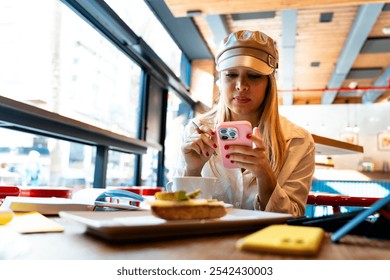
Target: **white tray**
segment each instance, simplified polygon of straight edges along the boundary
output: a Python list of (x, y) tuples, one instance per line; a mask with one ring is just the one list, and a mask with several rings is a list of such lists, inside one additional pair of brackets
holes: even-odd
[(114, 241), (125, 240), (143, 240), (158, 239), (167, 237), (222, 233), (242, 232), (259, 229), (270, 224), (282, 223), (293, 216), (288, 214), (266, 212), (238, 209), (230, 209), (227, 215), (221, 218), (215, 219), (191, 220), (169, 221), (155, 217), (151, 214), (150, 210), (142, 211), (115, 211), (101, 212), (79, 211), (61, 211), (59, 214), (62, 218), (75, 221), (86, 226), (87, 232), (105, 239)]

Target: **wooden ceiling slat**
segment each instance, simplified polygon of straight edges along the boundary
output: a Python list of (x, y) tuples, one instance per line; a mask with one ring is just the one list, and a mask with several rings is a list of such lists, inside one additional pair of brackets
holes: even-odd
[(390, 90), (385, 92), (378, 98), (377, 102), (379, 103), (386, 102), (390, 102)]
[(373, 68), (378, 67), (385, 68), (389, 66), (390, 64), (390, 53), (374, 53), (370, 54), (359, 54), (353, 65), (353, 68)]
[(174, 0), (164, 0), (172, 12), (174, 16), (179, 17), (187, 16), (188, 11), (199, 11), (205, 14), (227, 14), (248, 12), (261, 11), (269, 11), (287, 9), (298, 9), (319, 7), (340, 6), (346, 6), (373, 3), (381, 3), (384, 1), (372, 0), (365, 1), (363, 0), (302, 0), (298, 1), (292, 0), (253, 0), (249, 1), (245, 0), (198, 0), (194, 1)]
[(377, 21), (370, 33), (369, 36), (370, 37), (390, 37), (390, 34), (384, 34), (382, 30), (385, 27), (389, 28), (390, 26), (390, 11), (383, 11), (380, 16), (379, 16)]

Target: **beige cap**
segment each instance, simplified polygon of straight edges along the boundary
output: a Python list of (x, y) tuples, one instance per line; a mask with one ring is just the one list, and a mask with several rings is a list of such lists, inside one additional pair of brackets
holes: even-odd
[(252, 31), (242, 30), (232, 33), (222, 41), (217, 51), (215, 59), (217, 71), (222, 71), (237, 67), (242, 67), (249, 68), (264, 75), (269, 75), (273, 73), (276, 68), (278, 68), (278, 52), (275, 46), (273, 39), (267, 36), (266, 34), (259, 31)]

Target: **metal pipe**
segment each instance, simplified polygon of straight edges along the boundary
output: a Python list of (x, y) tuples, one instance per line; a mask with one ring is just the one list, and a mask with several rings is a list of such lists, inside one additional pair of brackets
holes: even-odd
[(303, 92), (322, 91), (328, 91), (345, 92), (350, 91), (348, 92), (355, 91), (366, 91), (371, 90), (375, 91), (386, 90), (390, 90), (390, 79), (388, 79), (389, 85), (385, 86), (378, 86), (362, 87), (350, 88), (346, 87), (342, 88), (326, 88), (306, 89), (302, 89), (282, 90), (278, 90), (278, 92)]

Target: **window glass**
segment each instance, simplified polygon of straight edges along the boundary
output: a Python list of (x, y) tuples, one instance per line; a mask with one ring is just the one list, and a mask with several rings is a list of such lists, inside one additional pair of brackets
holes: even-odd
[(155, 52), (171, 69), (179, 78), (180, 76), (180, 65), (182, 52), (165, 29), (146, 4), (144, 0), (133, 0), (129, 1), (117, 0), (106, 0), (106, 2), (136, 34), (144, 39), (144, 40)]
[(5, 136), (0, 138), (0, 162), (1, 166), (0, 175), (0, 184), (23, 186), (37, 186), (70, 187), (75, 191), (84, 188), (93, 186), (93, 177), (95, 164), (96, 148), (91, 146), (81, 144), (17, 131), (4, 128), (0, 128), (0, 135)]
[(185, 125), (187, 124), (189, 119), (193, 117), (193, 111), (189, 105), (178, 97), (172, 92), (168, 92), (168, 103), (167, 114), (166, 127), (165, 150), (165, 160), (164, 164), (166, 168), (166, 180), (168, 181), (175, 175), (179, 176), (183, 175), (183, 171), (178, 166), (178, 161), (180, 157), (180, 149)]
[(147, 153), (142, 156), (142, 164), (141, 185), (143, 186), (157, 186), (158, 163), (158, 159), (159, 153), (157, 150), (151, 148), (147, 150)]
[(33, 1), (25, 0), (2, 0), (0, 6), (0, 95), (30, 104), (98, 127), (131, 137), (136, 137), (139, 114), (139, 102), (141, 69), (93, 28), (60, 1), (52, 1), (40, 0)]
[[(134, 173), (136, 161), (136, 157), (134, 154), (130, 154), (114, 151), (109, 151), (109, 162), (107, 168), (106, 187), (131, 186), (135, 186), (135, 182), (136, 182)], [(156, 186), (157, 184), (158, 158), (159, 154), (157, 150), (153, 149), (148, 149), (146, 154), (142, 155), (142, 163), (141, 186)]]
[(107, 168), (107, 172), (106, 185), (109, 186), (133, 186), (135, 181), (134, 178), (135, 158), (135, 154), (130, 154), (114, 151), (109, 151), (109, 160)]

